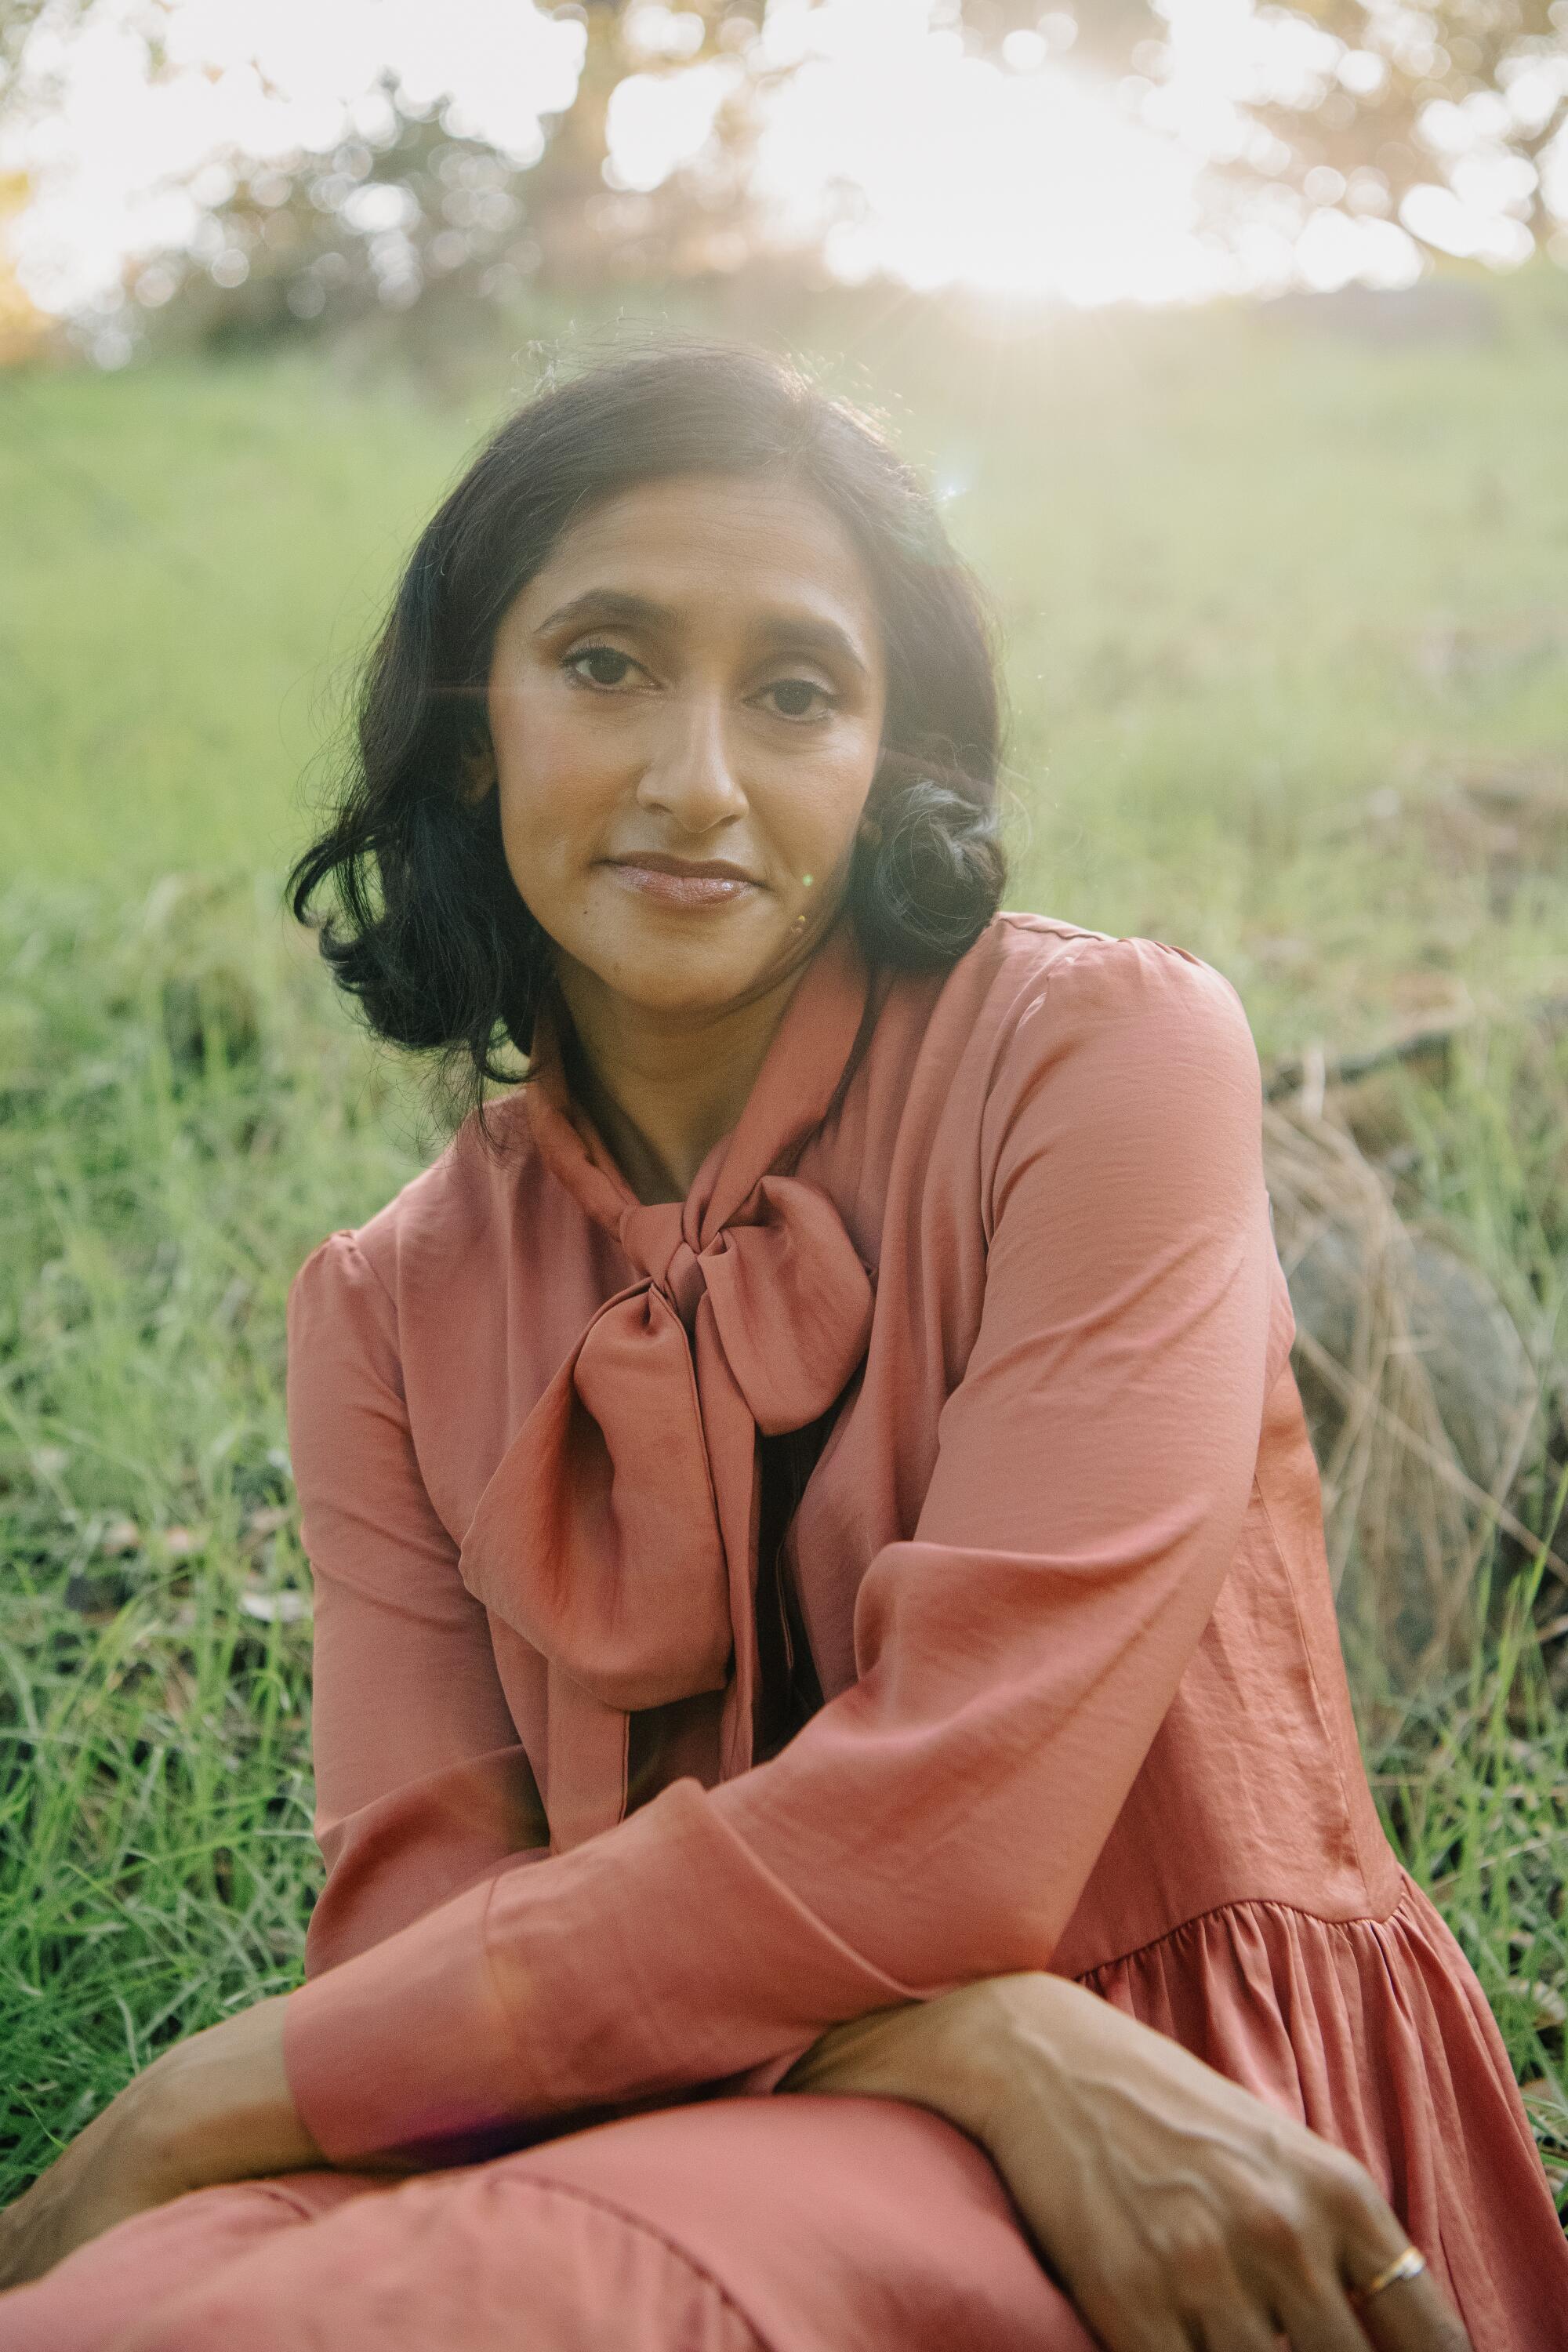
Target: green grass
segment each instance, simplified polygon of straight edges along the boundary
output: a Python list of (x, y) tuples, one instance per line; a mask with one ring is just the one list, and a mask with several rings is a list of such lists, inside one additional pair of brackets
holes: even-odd
[(397, 1136), (387, 1087), (345, 1023), (324, 1013), (312, 968), (268, 919), (264, 894), (194, 887), (102, 916), (61, 892), (16, 895), (4, 908), (4, 959), (16, 987), (0, 1066), (0, 1513), (7, 1569), (0, 1601), (0, 2041), (6, 2053), (0, 2193), (166, 2038), (294, 1980), (315, 1865), (305, 1739), (309, 1624), (292, 1614), (304, 1581), (289, 1516), (280, 1347), (283, 1299), (292, 1267), (331, 1223), (365, 1214), (418, 1163)]
[[(306, 824), (299, 789), (402, 547), (521, 374), (502, 368), (458, 408), (293, 361), (0, 380), (0, 503), (11, 533), (0, 608), (0, 2200), (163, 2041), (294, 1980), (317, 1865), (309, 1833), (307, 1583), (292, 1523), (282, 1411), (282, 1301), (294, 1267), (325, 1232), (363, 1219), (439, 1144), (412, 1080), (357, 1035), (276, 910), (279, 877)], [(906, 446), (952, 488), (952, 527), (994, 587), (1016, 701), (1016, 902), (1178, 940), (1214, 960), (1241, 986), (1265, 1053), (1352, 1045), (1470, 1000), (1498, 1014), (1439, 1092), (1405, 1089), (1401, 1181), (1411, 1210), (1441, 1217), (1499, 1282), (1542, 1359), (1558, 1355), (1568, 1271), (1568, 1050), (1519, 1009), (1568, 988), (1568, 843), (1531, 814), (1507, 838), (1460, 779), (1562, 775), (1568, 678), (1568, 475), (1559, 422), (1568, 288), (1550, 275), (1500, 289), (1498, 340), (1475, 349), (1378, 352), (1236, 314), (1089, 321), (1013, 343), (905, 310), (841, 306), (813, 329), (848, 388), (889, 405)], [(1500, 1554), (1468, 1667), (1380, 1726), (1370, 1769), (1394, 1836), (1459, 1933), (1493, 2001), (1555, 2172), (1568, 2172), (1562, 2010), (1568, 1994), (1568, 1735), (1557, 1636), (1531, 1633), (1529, 1554)], [(1516, 1505), (1542, 1535), (1562, 1506), (1560, 1400)]]

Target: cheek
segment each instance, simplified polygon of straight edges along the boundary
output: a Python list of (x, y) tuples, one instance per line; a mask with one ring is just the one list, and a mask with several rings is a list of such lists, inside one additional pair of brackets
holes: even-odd
[(869, 741), (841, 746), (817, 762), (805, 763), (768, 793), (770, 827), (778, 842), (798, 854), (793, 860), (824, 871), (851, 846), (876, 769), (876, 744)]
[(574, 844), (599, 822), (620, 789), (619, 774), (605, 756), (605, 749), (559, 695), (545, 691), (510, 693), (492, 712), (491, 724), (504, 837), (536, 856), (570, 858)]

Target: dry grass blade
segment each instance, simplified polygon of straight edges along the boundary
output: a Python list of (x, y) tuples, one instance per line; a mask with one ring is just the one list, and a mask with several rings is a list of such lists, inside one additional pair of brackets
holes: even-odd
[(1396, 1444), (1413, 1449), (1438, 1477), (1460, 1493), (1496, 1527), (1540, 1558), (1559, 1579), (1568, 1585), (1568, 1563), (1548, 1546), (1542, 1546), (1533, 1532), (1492, 1495), (1467, 1476), (1449, 1454), (1436, 1448), (1396, 1419), (1380, 1402), (1334, 1361), (1310, 1334), (1298, 1331), (1296, 1344), (1319, 1376), (1328, 1381), (1347, 1402), (1364, 1408)]
[[(1333, 1116), (1299, 1104), (1265, 1109), (1266, 1163), (1277, 1238), (1297, 1312), (1296, 1369), (1320, 1456), (1329, 1554), (1344, 1615), (1375, 1647), (1394, 1683), (1409, 1688), (1456, 1654), (1468, 1630), (1471, 1587), (1488, 1544), (1499, 1529), (1534, 1548), (1534, 1538), (1508, 1505), (1540, 1411), (1540, 1381), (1516, 1328), (1493, 1290), (1441, 1234), (1405, 1224), (1387, 1181)], [(1551, 1565), (1568, 1581), (1568, 1564), (1550, 1554)]]

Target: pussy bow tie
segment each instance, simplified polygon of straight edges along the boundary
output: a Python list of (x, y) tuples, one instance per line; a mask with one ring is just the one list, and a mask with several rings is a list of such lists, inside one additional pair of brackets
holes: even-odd
[(483, 1494), (460, 1550), (465, 1584), (544, 1656), (548, 1665), (546, 1804), (554, 1850), (563, 1850), (621, 1819), (626, 1808), (630, 1713), (721, 1688), (721, 1768), (726, 1778), (750, 1764), (758, 1670), (754, 1615), (758, 1528), (757, 1439), (812, 1423), (839, 1396), (865, 1354), (872, 1311), (872, 1283), (833, 1204), (823, 1191), (780, 1170), (826, 1115), (854, 1048), (867, 1002), (867, 972), (846, 920), (826, 938), (793, 996), (735, 1129), (707, 1158), (683, 1203), (641, 1205), (565, 1087), (555, 1018), (541, 1019), (525, 1102), (534, 1144), (552, 1173), (623, 1249), (637, 1277), (600, 1307), (525, 1421)]

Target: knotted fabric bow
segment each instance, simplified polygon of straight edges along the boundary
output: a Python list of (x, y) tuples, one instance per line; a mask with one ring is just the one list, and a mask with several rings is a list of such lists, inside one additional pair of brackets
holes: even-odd
[(815, 1421), (841, 1392), (865, 1355), (873, 1303), (869, 1277), (832, 1202), (822, 1191), (780, 1170), (826, 1114), (854, 1047), (867, 1001), (867, 973), (847, 920), (829, 932), (794, 993), (736, 1128), (705, 1160), (684, 1203), (640, 1204), (565, 1085), (555, 1018), (541, 1020), (525, 1097), (534, 1143), (552, 1172), (623, 1248), (637, 1276), (598, 1309), (517, 1434), (483, 1494), (460, 1550), (464, 1582), (544, 1656), (548, 1666), (546, 1800), (553, 1848), (563, 1850), (619, 1820), (625, 1811), (630, 1712), (723, 1689), (720, 1767), (726, 1778), (750, 1764), (757, 1675), (754, 1605), (758, 1527), (757, 1439)]

